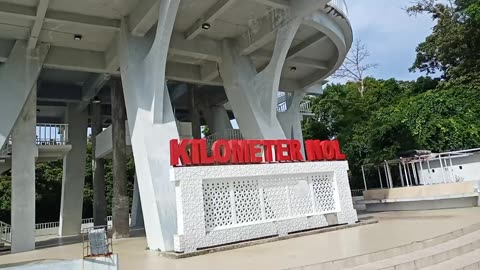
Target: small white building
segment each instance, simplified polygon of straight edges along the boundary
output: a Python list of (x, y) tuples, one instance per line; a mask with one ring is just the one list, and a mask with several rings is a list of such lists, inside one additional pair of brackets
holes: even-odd
[[(365, 206), (367, 211), (417, 210), (451, 208), (479, 206), (480, 174), (480, 148), (440, 153), (432, 153), (428, 151), (412, 151), (405, 157), (393, 160), (385, 161), (379, 164), (369, 164), (362, 166), (363, 177), (365, 190), (362, 198), (356, 200), (357, 208)], [(372, 179), (372, 175), (378, 175), (378, 179)]]
[(433, 184), (458, 182), (473, 181), (480, 181), (480, 149), (470, 149), (472, 150), (467, 150), (448, 153), (434, 154), (419, 157), (420, 161), (416, 164), (416, 169), (420, 179), (420, 184), (426, 185)]

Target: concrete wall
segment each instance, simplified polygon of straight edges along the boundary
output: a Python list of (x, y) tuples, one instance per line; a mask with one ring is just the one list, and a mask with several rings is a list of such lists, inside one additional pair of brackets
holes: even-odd
[(475, 182), (465, 182), (463, 183), (458, 183), (444, 184), (423, 186), (407, 187), (391, 189), (384, 189), (372, 190), (364, 191), (364, 199), (367, 200), (403, 199), (428, 197), (443, 196), (455, 195), (473, 193), (475, 190)]
[(356, 212), (353, 207), (347, 173), (348, 165), (346, 161), (337, 161), (333, 162), (307, 162), (239, 165), (185, 167), (176, 167), (171, 169), (171, 179), (176, 185), (177, 215), (178, 233), (175, 237), (175, 252), (191, 252), (197, 249), (276, 235), (284, 236), (291, 232), (342, 224), (354, 224), (358, 220)]

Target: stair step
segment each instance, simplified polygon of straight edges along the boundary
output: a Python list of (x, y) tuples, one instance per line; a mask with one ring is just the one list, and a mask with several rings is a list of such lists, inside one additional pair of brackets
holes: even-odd
[(337, 270), (350, 269), (350, 268), (384, 260), (405, 254), (409, 254), (445, 243), (471, 233), (480, 231), (480, 222), (472, 225), (435, 237), (421, 241), (415, 242), (409, 244), (375, 252), (340, 259), (322, 263), (302, 266), (301, 269), (307, 270), (314, 269)]
[(480, 249), (478, 249), (460, 256), (458, 256), (450, 260), (424, 268), (420, 268), (423, 270), (467, 270), (480, 269)]
[(360, 270), (383, 269), (393, 270), (422, 269), (420, 268), (434, 265), (468, 253), (480, 248), (480, 231), (475, 231), (444, 243), (420, 250), (402, 255), (354, 267), (348, 269), (355, 270)]

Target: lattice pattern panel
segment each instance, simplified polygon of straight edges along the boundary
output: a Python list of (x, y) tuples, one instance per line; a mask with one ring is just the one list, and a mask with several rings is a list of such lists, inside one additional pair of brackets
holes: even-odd
[(230, 191), (230, 182), (217, 182), (209, 182), (203, 183), (204, 206), (205, 216), (205, 222), (207, 230), (211, 230), (217, 227), (229, 226), (233, 224), (233, 219), (231, 206)]
[(288, 191), (285, 185), (284, 181), (279, 181), (276, 179), (268, 179), (264, 181), (261, 181), (262, 185), (265, 211), (265, 215), (267, 220), (273, 220), (285, 218), (289, 217), (289, 204), (287, 199), (288, 197)]
[(295, 217), (314, 213), (313, 204), (312, 198), (310, 190), (310, 184), (305, 176), (305, 179), (300, 180), (294, 185), (288, 187), (289, 191), (289, 197), (291, 208), (291, 216)]
[(336, 212), (338, 209), (338, 200), (335, 181), (334, 182), (333, 174), (325, 174), (321, 175), (317, 175), (310, 177), (313, 189), (313, 194), (315, 201), (315, 208), (316, 212), (329, 213)]
[(235, 205), (236, 219), (236, 223), (240, 224), (243, 223), (255, 222), (262, 219), (262, 214), (260, 204), (260, 197), (258, 183), (259, 180), (236, 180), (233, 182), (234, 190)]
[(272, 221), (312, 215), (339, 212), (338, 197), (335, 180), (332, 173), (310, 175), (294, 175), (278, 177), (262, 177), (208, 180), (203, 181), (203, 193), (205, 213), (205, 225), (207, 232), (216, 229), (230, 227), (234, 225), (252, 224), (264, 221)]

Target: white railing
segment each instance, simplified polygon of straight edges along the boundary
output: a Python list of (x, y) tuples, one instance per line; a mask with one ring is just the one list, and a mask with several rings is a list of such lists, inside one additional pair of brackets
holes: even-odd
[(277, 112), (286, 112), (288, 108), (287, 105), (287, 103), (285, 102), (281, 102), (283, 103), (279, 103), (277, 107)]
[[(68, 143), (68, 124), (48, 124), (38, 123), (35, 128), (36, 140), (36, 145), (64, 145)], [(0, 156), (4, 156), (8, 155), (12, 153), (12, 136), (9, 136), (8, 139), (0, 150)]]
[(94, 218), (88, 218), (86, 219), (82, 219), (82, 224), (94, 223)]
[[(306, 100), (305, 100), (301, 102), (299, 106), (299, 112), (302, 114), (312, 114), (310, 101)], [(281, 103), (279, 103), (277, 107), (277, 112), (286, 112), (288, 109), (286, 101)]]
[(0, 221), (0, 242), (11, 243), (11, 226), (8, 224)]
[(333, 0), (329, 2), (328, 5), (334, 8), (338, 11), (342, 12), (344, 16), (348, 16), (348, 7), (345, 0)]
[(9, 136), (0, 150), (0, 156), (4, 157), (7, 156), (12, 153), (12, 143), (11, 136)]
[(57, 221), (58, 222), (53, 222), (43, 223), (35, 224), (35, 229), (38, 230), (46, 229), (57, 228), (59, 227), (59, 222)]
[(216, 133), (212, 135), (206, 137), (207, 143), (210, 149), (211, 147), (215, 141), (222, 139), (229, 140), (241, 140), (244, 138), (243, 137), (239, 129), (228, 129), (222, 132)]
[(68, 124), (48, 124), (38, 123), (36, 127), (36, 134), (37, 138), (36, 141), (38, 145), (63, 145), (67, 144), (68, 136)]
[(311, 108), (311, 104), (310, 101), (303, 101), (300, 105), (300, 110), (299, 108), (300, 113), (305, 114), (311, 114), (312, 112)]
[[(41, 223), (35, 224), (36, 236), (40, 236), (57, 235), (59, 226), (60, 225), (59, 220), (55, 222), (51, 222)], [(0, 242), (11, 243), (11, 225), (0, 221)], [(82, 219), (82, 224), (81, 228), (84, 229), (93, 228), (94, 226), (93, 222), (93, 218)], [(112, 226), (112, 216), (107, 216), (107, 223), (109, 227)], [(128, 216), (131, 222), (131, 215)]]
[[(68, 124), (51, 124), (37, 123), (36, 128), (36, 145), (66, 145), (68, 142)], [(12, 139), (11, 135), (10, 135), (0, 150), (0, 156), (6, 156), (12, 154)]]

